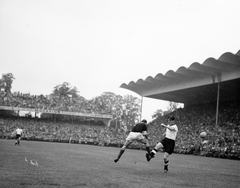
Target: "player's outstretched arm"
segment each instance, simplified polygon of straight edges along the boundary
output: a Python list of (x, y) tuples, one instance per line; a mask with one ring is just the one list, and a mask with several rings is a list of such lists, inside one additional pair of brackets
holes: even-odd
[(162, 123), (161, 125), (166, 128), (170, 130), (171, 131), (176, 131), (174, 127), (171, 127), (166, 125)]

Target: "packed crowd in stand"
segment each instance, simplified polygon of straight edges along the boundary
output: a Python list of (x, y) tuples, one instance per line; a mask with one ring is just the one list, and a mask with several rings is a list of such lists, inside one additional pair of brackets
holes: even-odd
[[(236, 159), (240, 159), (240, 101), (220, 103), (219, 110), (219, 120), (216, 126), (216, 104), (208, 104), (193, 106), (188, 106), (177, 110), (172, 113), (176, 118), (179, 129), (175, 152), (185, 154), (190, 154), (206, 156)], [(10, 117), (0, 114), (0, 138), (5, 139), (9, 139), (13, 138), (12, 131), (18, 127), (22, 127), (24, 131), (23, 139), (29, 140), (52, 141), (74, 143), (85, 143), (104, 146), (115, 146), (120, 147), (124, 143), (127, 132), (121, 130), (117, 130), (113, 128), (84, 122), (71, 122), (60, 120), (55, 121), (51, 119), (34, 118), (24, 117)], [(12, 95), (8, 95), (1, 93), (0, 102), (0, 106), (9, 106), (31, 108), (48, 108), (62, 110), (82, 112), (89, 112), (89, 104), (73, 101), (69, 98), (64, 99), (50, 98), (43, 96), (35, 96), (18, 94)], [(151, 145), (154, 145), (162, 138), (163, 130), (160, 125), (162, 122), (166, 123), (166, 116), (161, 116), (149, 123), (150, 141)], [(198, 135), (203, 131), (207, 132), (206, 140), (202, 140)], [(138, 144), (132, 144), (132, 148), (139, 148)], [(93, 104), (91, 108), (94, 109)], [(101, 110), (97, 109), (95, 112)]]
[(18, 92), (11, 93), (7, 93), (2, 91), (0, 91), (0, 105), (3, 106), (21, 107), (24, 108), (33, 108), (51, 110), (57, 110), (75, 112), (88, 113), (107, 114), (108, 112), (104, 109), (100, 108), (100, 105), (94, 101), (91, 101), (87, 100), (80, 96), (75, 98), (70, 96), (61, 97), (52, 95), (37, 95), (25, 94)]
[[(216, 126), (216, 104), (206, 104), (181, 108), (173, 112), (173, 114), (177, 120), (176, 122), (179, 128), (178, 137), (176, 141), (176, 147), (175, 152), (186, 154), (192, 154), (206, 156), (228, 158), (240, 159), (240, 105), (239, 101), (231, 102), (221, 103), (219, 114), (219, 120)], [(166, 121), (166, 117), (161, 117), (152, 122), (153, 126), (150, 126), (151, 132), (156, 133), (152, 138), (154, 143), (156, 143), (159, 135), (163, 133), (161, 128), (160, 123)], [(204, 131), (208, 134), (204, 141), (199, 135), (202, 131)]]
[(83, 124), (71, 123), (60, 121), (55, 122), (51, 120), (43, 120), (24, 117), (0, 117), (0, 138), (13, 138), (12, 132), (18, 127), (24, 128), (24, 133), (21, 139), (31, 140), (46, 141), (59, 142), (82, 143), (90, 143), (100, 145), (106, 145), (110, 143), (113, 144), (118, 144), (118, 140), (122, 140), (117, 135), (113, 135), (113, 131), (111, 131), (108, 127), (89, 124)]

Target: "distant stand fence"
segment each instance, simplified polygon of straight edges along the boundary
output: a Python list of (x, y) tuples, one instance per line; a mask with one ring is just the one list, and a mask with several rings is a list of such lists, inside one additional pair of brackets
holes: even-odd
[(113, 117), (112, 115), (99, 114), (89, 113), (73, 112), (57, 110), (50, 109), (46, 109), (30, 108), (15, 107), (7, 106), (0, 106), (0, 110), (20, 111), (24, 111), (38, 113), (56, 114), (59, 115), (67, 115), (74, 116), (85, 117), (102, 119), (107, 126), (110, 126), (110, 123)]

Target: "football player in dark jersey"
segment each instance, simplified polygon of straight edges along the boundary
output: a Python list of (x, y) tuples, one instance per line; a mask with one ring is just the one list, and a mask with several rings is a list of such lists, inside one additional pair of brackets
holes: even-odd
[(124, 144), (120, 150), (120, 151), (117, 157), (114, 161), (116, 164), (123, 154), (125, 150), (133, 141), (137, 141), (145, 144), (146, 145), (146, 149), (149, 154), (150, 152), (150, 145), (148, 139), (147, 126), (147, 122), (144, 118), (140, 123), (135, 124), (131, 131), (128, 135)]

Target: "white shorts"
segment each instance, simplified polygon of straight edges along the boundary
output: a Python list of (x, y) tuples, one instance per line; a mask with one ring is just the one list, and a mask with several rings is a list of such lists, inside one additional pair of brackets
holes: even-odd
[(139, 140), (144, 140), (145, 138), (142, 133), (138, 132), (130, 132), (126, 139), (128, 141), (132, 141), (136, 140), (141, 141)]

